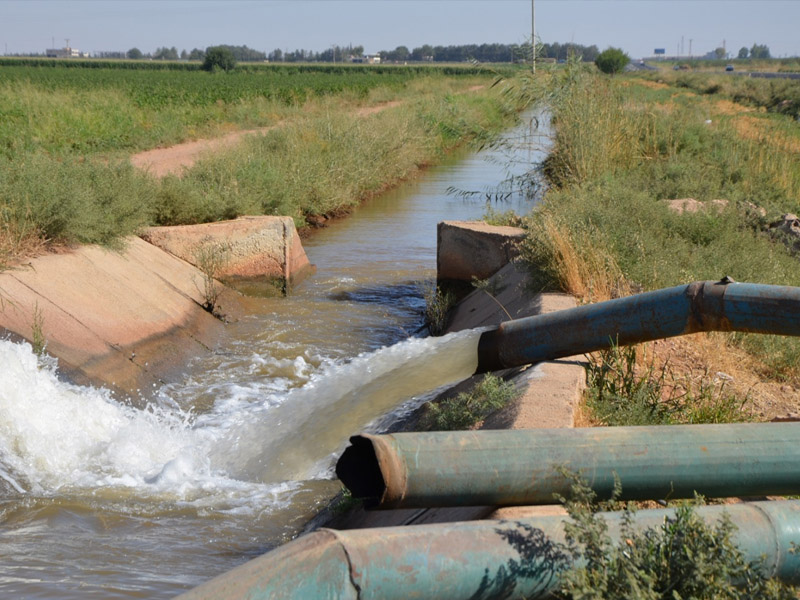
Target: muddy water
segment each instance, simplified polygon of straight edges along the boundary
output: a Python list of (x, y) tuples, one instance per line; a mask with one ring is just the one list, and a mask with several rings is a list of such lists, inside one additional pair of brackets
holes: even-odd
[[(287, 540), (340, 488), (331, 475), (332, 462), (350, 434), (366, 429), (379, 429), (423, 400), (433, 390), (460, 380), (475, 370), (476, 331), (436, 339), (420, 337), (423, 305), (421, 283), (435, 276), (436, 223), (441, 220), (480, 218), (493, 188), (506, 177), (506, 150), (477, 153), (463, 152), (414, 181), (365, 205), (349, 218), (322, 230), (304, 245), (318, 273), (298, 286), (290, 298), (264, 300), (253, 314), (231, 326), (232, 343), (190, 365), (184, 380), (158, 391), (151, 405), (143, 410), (114, 399), (103, 389), (72, 386), (59, 380), (50, 364), (38, 362), (28, 345), (0, 342), (0, 598), (165, 598), (174, 596)], [(534, 200), (513, 195), (495, 208), (526, 212)], [(527, 149), (515, 150), (512, 158), (524, 164), (541, 157)], [(452, 186), (479, 194), (455, 195), (447, 190)]]

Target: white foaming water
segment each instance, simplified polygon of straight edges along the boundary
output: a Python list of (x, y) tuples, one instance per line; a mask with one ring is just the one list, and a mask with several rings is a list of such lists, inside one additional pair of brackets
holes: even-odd
[(289, 481), (323, 476), (329, 471), (332, 455), (344, 446), (349, 436), (357, 433), (371, 421), (389, 411), (404, 400), (436, 388), (459, 381), (471, 375), (477, 367), (477, 346), (481, 331), (470, 330), (438, 338), (412, 338), (389, 347), (357, 356), (348, 363), (329, 365), (302, 387), (291, 390), (280, 398), (268, 397), (244, 410), (217, 412), (198, 418), (198, 422), (215, 422), (225, 433), (212, 455), (212, 464), (223, 466), (225, 471), (249, 480), (270, 481)]
[[(257, 502), (261, 507), (285, 503), (295, 487), (293, 481), (327, 476), (332, 455), (353, 434), (407, 398), (467, 377), (476, 369), (478, 332), (470, 331), (439, 338), (412, 339), (353, 359), (345, 364), (323, 364), (318, 370), (302, 357), (281, 361), (280, 368), (308, 382), (298, 388), (271, 380), (242, 384), (232, 381), (214, 384), (219, 397), (209, 412), (195, 416), (185, 412), (168, 400), (142, 410), (117, 402), (106, 389), (72, 385), (59, 380), (53, 368), (39, 363), (30, 346), (0, 339), (0, 478), (6, 482), (6, 493), (52, 494), (66, 490), (96, 494), (103, 490), (235, 510)], [(266, 359), (254, 355), (254, 364)]]

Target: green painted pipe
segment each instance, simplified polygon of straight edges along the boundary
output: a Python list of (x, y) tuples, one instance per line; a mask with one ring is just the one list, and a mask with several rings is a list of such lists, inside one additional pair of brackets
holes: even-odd
[(479, 343), (477, 372), (487, 372), (606, 349), (614, 345), (626, 345), (705, 331), (737, 331), (800, 336), (800, 287), (737, 283), (727, 277), (718, 282), (703, 281), (506, 322), (482, 334)]
[(355, 436), (336, 465), (336, 473), (356, 498), (364, 499), (366, 507), (395, 508), (457, 506), (553, 504), (554, 494), (569, 495), (571, 480), (560, 472), (561, 467), (580, 474), (601, 498), (611, 497), (615, 475), (621, 480), (623, 499), (663, 499), (692, 497), (695, 492), (710, 497), (741, 497), (800, 494), (800, 424), (794, 423), (742, 424), (440, 432)]
[[(181, 596), (179, 600), (274, 600), (285, 599), (308, 600), (336, 599), (381, 600), (404, 600), (415, 598), (457, 600), (498, 598), (534, 600), (547, 597), (557, 588), (560, 571), (570, 563), (557, 542), (563, 542), (563, 517), (550, 516), (510, 521), (483, 521), (344, 531), (322, 530), (302, 537), (216, 578)], [(717, 521), (726, 511), (737, 528), (733, 538), (748, 563), (764, 559), (764, 574), (791, 584), (800, 583), (800, 554), (791, 553), (792, 543), (800, 543), (800, 501), (781, 501), (697, 508), (697, 515), (709, 522)], [(642, 511), (636, 514), (635, 528), (658, 527), (674, 512), (669, 509)], [(621, 513), (604, 513), (612, 538), (619, 539), (622, 519)]]

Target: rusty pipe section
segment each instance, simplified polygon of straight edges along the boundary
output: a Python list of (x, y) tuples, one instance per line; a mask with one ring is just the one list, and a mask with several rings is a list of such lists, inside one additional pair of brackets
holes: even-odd
[(717, 282), (698, 282), (537, 316), (507, 322), (481, 335), (478, 351), (479, 358), (478, 373), (571, 356), (609, 348), (613, 345), (627, 345), (704, 331), (737, 331), (800, 336), (800, 288), (757, 284), (737, 283), (727, 277)]
[[(565, 517), (551, 516), (509, 521), (482, 521), (344, 531), (320, 530), (302, 537), (214, 579), (180, 596), (179, 600), (278, 600), (320, 600), (324, 599), (403, 600), (410, 598), (461, 600), (480, 598), (537, 599), (549, 597), (558, 587), (560, 573), (572, 563), (563, 548)], [(800, 583), (800, 553), (792, 553), (792, 544), (800, 541), (800, 501), (778, 501), (697, 508), (697, 515), (712, 524), (726, 512), (737, 529), (733, 537), (747, 563), (764, 559), (764, 574), (791, 584)], [(671, 509), (641, 511), (636, 514), (635, 528), (661, 527), (665, 519), (675, 516)], [(622, 513), (604, 513), (612, 540), (621, 538)]]
[(388, 435), (355, 435), (335, 467), (339, 479), (369, 508), (409, 508), (413, 507), (554, 504), (554, 495), (569, 496), (572, 481), (563, 471), (578, 472), (601, 499), (610, 497), (618, 476), (625, 500), (692, 498), (695, 492), (710, 497), (741, 497), (800, 494), (800, 423), (750, 423), (742, 424), (656, 426), (596, 428), (399, 433)]

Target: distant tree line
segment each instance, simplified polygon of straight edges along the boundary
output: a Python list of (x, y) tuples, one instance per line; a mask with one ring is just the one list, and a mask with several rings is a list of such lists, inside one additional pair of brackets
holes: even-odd
[(749, 58), (756, 59), (767, 59), (771, 58), (770, 50), (767, 45), (753, 44), (752, 48), (743, 47), (739, 50), (738, 57), (740, 59), (745, 59)]
[[(292, 51), (277, 49), (267, 53), (243, 46), (221, 45), (205, 48), (179, 51), (176, 47), (158, 47), (153, 53), (146, 53), (135, 47), (125, 52), (94, 52), (96, 58), (143, 60), (162, 60), (169, 61), (186, 60), (203, 62), (210, 48), (227, 48), (236, 62), (323, 62), (347, 62), (353, 59), (361, 59), (364, 55), (364, 46), (351, 44), (346, 46), (333, 45), (322, 51), (296, 49)], [(411, 49), (402, 45), (392, 50), (382, 50), (378, 54), (382, 62), (465, 62), (471, 60), (494, 63), (529, 61), (531, 52), (529, 44), (513, 44), (488, 43), (463, 45), (435, 46), (427, 44)], [(542, 44), (537, 51), (537, 57), (564, 61), (572, 54), (578, 55), (585, 61), (594, 61), (600, 53), (597, 46), (557, 42)], [(762, 47), (755, 44), (750, 52), (756, 52)], [(763, 45), (768, 55), (769, 50)]]
[[(436, 46), (426, 45), (410, 50), (405, 46), (399, 46), (393, 50), (379, 52), (380, 60), (397, 62), (416, 61), (443, 62), (462, 62), (470, 60), (475, 60), (483, 62), (517, 62), (525, 59), (530, 60), (530, 46), (525, 44), (495, 44)], [(564, 60), (571, 54), (581, 56), (584, 61), (594, 61), (600, 53), (596, 45), (587, 46), (573, 43), (543, 43), (537, 51), (537, 57)]]
[(127, 58), (133, 60), (147, 59), (158, 60), (183, 60), (204, 61), (209, 50), (213, 48), (226, 48), (231, 54), (236, 62), (261, 62), (267, 59), (266, 53), (243, 46), (219, 45), (220, 46), (209, 47), (204, 50), (195, 48), (188, 52), (184, 49), (179, 54), (176, 47), (158, 47), (154, 53), (146, 54), (136, 47), (132, 48), (125, 53), (109, 52), (94, 53), (97, 58)]
[(349, 61), (351, 57), (356, 58), (361, 58), (364, 54), (364, 47), (361, 45), (354, 46), (351, 44), (347, 46), (332, 45), (331, 47), (320, 52), (316, 52), (312, 50), (296, 49), (293, 51), (276, 49), (268, 54), (267, 59), (271, 62), (345, 62)]

